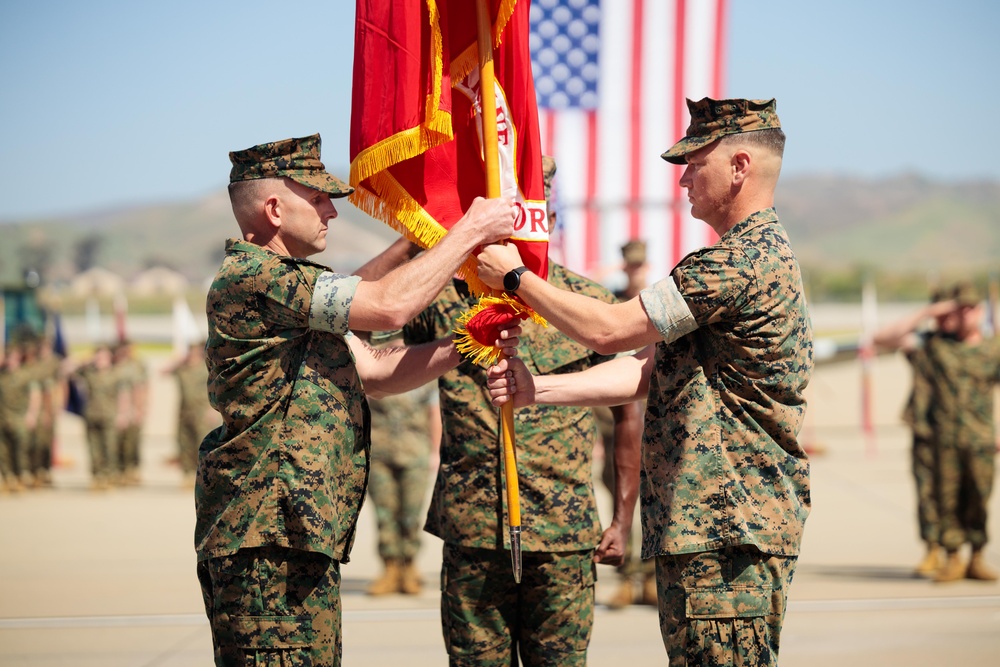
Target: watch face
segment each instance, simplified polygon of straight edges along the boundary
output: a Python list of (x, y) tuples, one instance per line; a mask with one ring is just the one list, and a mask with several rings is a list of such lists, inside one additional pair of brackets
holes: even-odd
[(520, 281), (520, 275), (513, 271), (505, 273), (503, 282), (505, 290), (512, 291), (518, 288)]

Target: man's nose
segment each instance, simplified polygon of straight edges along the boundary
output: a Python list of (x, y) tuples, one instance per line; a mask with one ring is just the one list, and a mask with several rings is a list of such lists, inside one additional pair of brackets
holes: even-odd
[(690, 187), (691, 181), (689, 171), (689, 167), (685, 167), (679, 180), (679, 186), (685, 188)]

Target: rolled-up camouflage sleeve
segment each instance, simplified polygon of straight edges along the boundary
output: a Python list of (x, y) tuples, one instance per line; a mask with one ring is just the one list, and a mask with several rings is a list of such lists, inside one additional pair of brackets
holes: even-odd
[(687, 304), (674, 282), (673, 277), (667, 277), (640, 292), (640, 299), (652, 323), (663, 337), (665, 342), (669, 343), (697, 329), (698, 325)]
[(309, 328), (344, 336), (349, 330), (348, 323), (350, 309), (357, 286), (361, 281), (361, 277), (350, 275), (343, 275), (330, 272), (323, 272), (317, 279), (313, 292), (309, 316)]

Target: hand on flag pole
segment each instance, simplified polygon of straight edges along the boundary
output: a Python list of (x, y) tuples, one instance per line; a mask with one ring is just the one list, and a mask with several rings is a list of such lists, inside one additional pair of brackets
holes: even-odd
[[(393, 0), (357, 0), (351, 135), (351, 201), (362, 210), (390, 225), (425, 249), (437, 243), (463, 215), (477, 196), (506, 197), (520, 209), (511, 242), (518, 246), (527, 268), (544, 279), (547, 275), (548, 231), (537, 111), (529, 48), (529, 2), (525, 0), (437, 0), (427, 3), (400, 3)], [(499, 320), (532, 316), (526, 306), (508, 295), (493, 295), (476, 273), (475, 257), (470, 257), (459, 272), (474, 293), (487, 298), (465, 317), (467, 352), (482, 360), (494, 353), (490, 331)], [(510, 534), (515, 580), (520, 580), (520, 509), (514, 460), (512, 407), (501, 412)]]

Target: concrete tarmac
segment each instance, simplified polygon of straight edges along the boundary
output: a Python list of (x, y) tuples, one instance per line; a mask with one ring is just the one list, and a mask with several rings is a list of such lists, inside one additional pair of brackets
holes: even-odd
[[(0, 667), (206, 667), (212, 664), (211, 639), (195, 574), (193, 492), (183, 487), (180, 471), (167, 460), (174, 454), (173, 423), (176, 395), (171, 380), (154, 373), (168, 361), (162, 357), (148, 359), (154, 370), (150, 421), (143, 440), (143, 484), (99, 493), (90, 491), (81, 423), (69, 414), (61, 418), (54, 487), (0, 497)], [(860, 367), (855, 362), (819, 367), (809, 390), (810, 409), (802, 439), (815, 451), (812, 464), (813, 503), (782, 637), (782, 667), (995, 665), (1000, 663), (1000, 585), (969, 581), (939, 585), (910, 575), (923, 552), (917, 533), (907, 433), (897, 422), (909, 380), (905, 363), (895, 356), (879, 359), (874, 368), (874, 432), (861, 430)], [(420, 596), (367, 597), (363, 590), (379, 572), (373, 511), (364, 507), (352, 561), (343, 567), (344, 664), (353, 667), (446, 665), (447, 661), (440, 630), (437, 589), (441, 541), (426, 535), (418, 565), (428, 585)], [(665, 665), (655, 608), (639, 606), (615, 612), (604, 605), (619, 583), (614, 570), (600, 566), (597, 593), (598, 607), (588, 663), (594, 667)], [(991, 535), (998, 535), (1000, 504), (995, 493), (991, 505)], [(1000, 566), (1000, 548), (993, 542), (986, 553), (993, 567)], [(610, 509), (610, 499), (601, 491), (602, 513)]]

